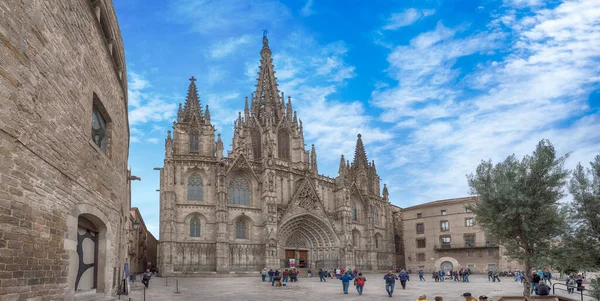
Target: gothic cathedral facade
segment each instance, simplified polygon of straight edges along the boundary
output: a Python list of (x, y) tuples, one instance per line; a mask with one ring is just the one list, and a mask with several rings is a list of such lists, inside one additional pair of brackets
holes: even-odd
[(224, 147), (219, 133), (215, 138), (215, 129), (210, 120), (209, 107), (201, 108), (196, 85), (192, 76), (184, 106), (179, 107), (177, 118), (165, 141), (165, 157), (160, 176), (160, 232), (159, 269), (163, 275), (186, 275), (205, 272), (249, 272), (288, 266), (290, 259), (295, 259), (296, 266), (310, 268), (355, 267), (361, 270), (387, 269), (395, 265), (393, 213), (397, 208), (389, 203), (387, 188), (380, 195), (380, 181), (374, 161), (369, 162), (359, 133), (353, 162), (346, 161), (342, 154), (337, 178), (332, 178), (318, 174), (317, 154), (314, 144), (310, 151), (305, 149), (302, 122), (293, 110), (291, 98), (278, 90), (267, 37), (263, 36), (258, 83), (250, 98), (246, 97), (245, 107), (234, 122), (232, 148), (223, 156)]

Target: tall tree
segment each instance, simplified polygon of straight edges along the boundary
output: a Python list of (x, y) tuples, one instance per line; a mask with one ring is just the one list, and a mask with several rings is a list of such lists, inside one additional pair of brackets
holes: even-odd
[(567, 265), (574, 270), (600, 269), (600, 155), (598, 155), (593, 162), (590, 162), (591, 168), (585, 168), (579, 163), (573, 172), (569, 188), (569, 190), (573, 197), (573, 201), (565, 206), (568, 214), (568, 227), (563, 239), (562, 249), (569, 250), (566, 258), (573, 259)]
[(555, 238), (559, 235), (564, 224), (564, 218), (559, 214), (558, 201), (565, 196), (563, 191), (569, 172), (564, 169), (564, 163), (568, 155), (558, 158), (552, 144), (547, 140), (541, 140), (532, 155), (527, 155), (520, 161), (516, 159), (514, 154), (494, 166), (491, 160), (482, 162), (477, 168), (475, 173), (467, 176), (471, 194), (479, 196), (478, 202), (468, 207), (475, 215), (475, 223), (488, 234), (497, 239), (506, 249), (506, 255), (521, 262), (525, 268), (524, 296), (530, 296), (531, 268), (545, 257), (552, 245)]

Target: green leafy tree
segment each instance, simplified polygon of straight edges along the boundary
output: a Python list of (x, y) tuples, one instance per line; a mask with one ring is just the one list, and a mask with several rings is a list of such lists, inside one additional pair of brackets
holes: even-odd
[(564, 226), (564, 218), (559, 213), (559, 200), (565, 196), (563, 189), (566, 183), (569, 172), (564, 169), (564, 163), (568, 155), (557, 158), (555, 149), (548, 140), (541, 140), (532, 155), (527, 155), (520, 161), (516, 159), (514, 154), (506, 158), (503, 162), (493, 165), (491, 160), (482, 162), (477, 168), (475, 173), (467, 176), (471, 194), (479, 196), (479, 200), (474, 204), (467, 207), (475, 214), (475, 223), (487, 233), (498, 240), (506, 249), (506, 255), (521, 262), (525, 268), (524, 296), (528, 297), (530, 293), (531, 269), (535, 264), (543, 261)]
[(591, 297), (598, 301), (600, 301), (600, 278), (596, 278), (598, 279), (592, 279), (591, 281), (589, 290), (587, 292)]

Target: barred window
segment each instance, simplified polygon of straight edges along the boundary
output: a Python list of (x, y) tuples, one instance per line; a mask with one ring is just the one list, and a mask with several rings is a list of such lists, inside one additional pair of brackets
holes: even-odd
[(243, 176), (238, 176), (230, 181), (229, 188), (229, 192), (230, 204), (239, 205), (249, 205), (250, 193), (250, 187), (248, 182)]
[(193, 218), (190, 222), (190, 237), (200, 237), (200, 231), (201, 229), (200, 222), (197, 218)]
[(197, 201), (202, 201), (203, 199), (203, 188), (202, 179), (199, 174), (195, 173), (191, 175), (190, 175), (188, 179), (188, 200)]

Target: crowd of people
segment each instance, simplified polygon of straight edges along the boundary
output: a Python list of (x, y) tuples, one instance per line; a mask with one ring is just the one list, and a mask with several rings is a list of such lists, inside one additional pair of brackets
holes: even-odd
[[(329, 279), (337, 279), (341, 281), (343, 293), (347, 295), (351, 281), (359, 295), (362, 295), (367, 278), (357, 269), (349, 270), (342, 268), (333, 268), (331, 269), (320, 269), (318, 272), (320, 282), (325, 282)], [(270, 284), (277, 287), (285, 286), (284, 282), (297, 282), (300, 271), (294, 268), (286, 269), (282, 271), (264, 268), (262, 272), (262, 281), (266, 281), (268, 275)], [(530, 293), (538, 295), (549, 295), (552, 282), (552, 272), (548, 269), (544, 271), (539, 269), (532, 271), (531, 278)], [(389, 297), (392, 297), (396, 282), (400, 282), (402, 289), (406, 289), (407, 282), (410, 278), (411, 271), (397, 268), (395, 273), (391, 270), (386, 273), (383, 277), (386, 291)], [(452, 270), (444, 271), (440, 270), (432, 272), (432, 277), (435, 282), (453, 281), (458, 282), (469, 282), (469, 277), (471, 271), (468, 267), (457, 270)], [(525, 273), (517, 269), (513, 272), (500, 272), (492, 270), (488, 271), (488, 281), (497, 282), (501, 282), (500, 277), (514, 277), (514, 281), (524, 283)], [(580, 291), (586, 288), (582, 285), (585, 278), (580, 274), (572, 274), (566, 276), (565, 279), (569, 294), (573, 294), (575, 290)], [(419, 281), (426, 281), (423, 269), (418, 269)], [(470, 293), (464, 293), (465, 301), (477, 301)], [(426, 295), (421, 295), (416, 301), (426, 301)], [(480, 296), (479, 301), (487, 301), (487, 296)], [(442, 301), (442, 297), (436, 296), (435, 301)], [(311, 270), (307, 270), (308, 278), (312, 276)]]

